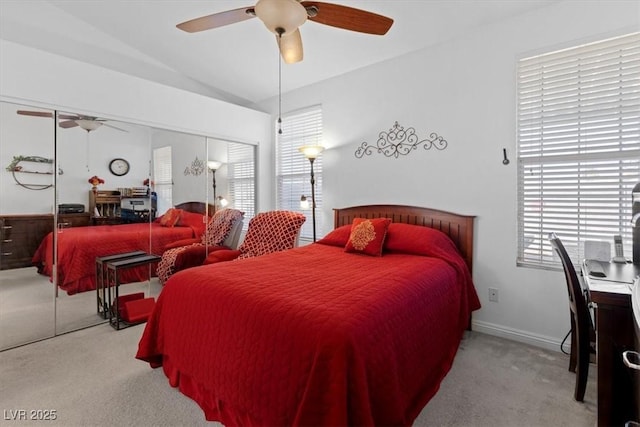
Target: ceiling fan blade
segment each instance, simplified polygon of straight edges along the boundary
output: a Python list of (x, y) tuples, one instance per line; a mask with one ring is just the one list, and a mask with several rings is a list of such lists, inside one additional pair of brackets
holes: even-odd
[(107, 127), (115, 129), (119, 131), (125, 132), (129, 132), (127, 130), (111, 125), (103, 122), (102, 124)]
[(66, 120), (68, 121), (63, 121), (59, 122), (59, 126), (66, 129), (78, 126), (78, 125), (75, 120)]
[(43, 117), (52, 118), (53, 114), (50, 112), (29, 111), (26, 110), (18, 110), (16, 114), (30, 116)]
[(348, 30), (370, 34), (379, 35), (385, 35), (393, 23), (393, 19), (370, 12), (341, 5), (314, 1), (302, 1), (301, 3), (307, 10), (309, 14), (308, 19), (323, 24)]
[(76, 120), (80, 119), (80, 117), (76, 115), (70, 115), (62, 114), (58, 114), (58, 118), (60, 119), (69, 120)]
[[(285, 63), (290, 64), (302, 61), (303, 57), (303, 49), (301, 35), (299, 29), (296, 29), (295, 31), (287, 35), (283, 35), (280, 39), (279, 43), (281, 55)], [(280, 37), (280, 36), (276, 36), (276, 38)]]
[(236, 9), (218, 13), (193, 19), (176, 25), (177, 28), (190, 33), (198, 32), (216, 28), (235, 23), (250, 19), (256, 16), (253, 7), (244, 7), (242, 8)]

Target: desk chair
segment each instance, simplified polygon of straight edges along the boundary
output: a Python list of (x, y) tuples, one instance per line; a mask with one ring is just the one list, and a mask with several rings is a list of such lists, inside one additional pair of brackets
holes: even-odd
[(563, 244), (555, 233), (549, 233), (549, 240), (553, 248), (561, 259), (568, 289), (571, 320), (571, 347), (569, 371), (576, 373), (576, 381), (574, 395), (575, 401), (583, 401), (587, 382), (590, 359), (592, 337), (595, 333), (586, 299), (584, 295), (576, 272)]

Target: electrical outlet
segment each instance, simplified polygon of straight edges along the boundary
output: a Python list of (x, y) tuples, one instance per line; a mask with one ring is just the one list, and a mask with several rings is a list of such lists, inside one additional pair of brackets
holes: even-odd
[(489, 301), (496, 302), (498, 302), (498, 289), (496, 288), (488, 288), (489, 297)]

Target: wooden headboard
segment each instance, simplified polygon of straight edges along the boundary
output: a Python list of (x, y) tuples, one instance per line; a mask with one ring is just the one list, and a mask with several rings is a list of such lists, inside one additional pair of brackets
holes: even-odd
[(215, 209), (214, 205), (201, 202), (193, 201), (189, 201), (191, 202), (186, 202), (176, 205), (175, 208), (182, 209), (190, 212), (199, 213), (206, 216), (207, 212), (209, 216), (213, 216)]
[(449, 212), (427, 208), (398, 205), (366, 205), (334, 209), (334, 228), (353, 223), (353, 219), (358, 217), (365, 218), (390, 218), (392, 222), (403, 223), (428, 227), (440, 230), (449, 236), (457, 246), (468, 267), (472, 271), (473, 250), (474, 216), (461, 215)]

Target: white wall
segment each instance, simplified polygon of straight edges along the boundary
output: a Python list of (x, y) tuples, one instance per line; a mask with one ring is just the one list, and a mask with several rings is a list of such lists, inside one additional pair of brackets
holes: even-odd
[[(57, 134), (58, 167), (64, 172), (57, 177), (58, 203), (77, 203), (89, 208), (90, 185), (87, 178), (96, 175), (106, 181), (99, 188), (105, 190), (116, 190), (122, 187), (141, 187), (150, 172), (151, 148), (171, 145), (173, 158), (174, 204), (195, 200), (213, 202), (213, 196), (211, 175), (206, 171), (198, 176), (183, 173), (196, 158), (205, 162), (208, 157), (226, 162), (228, 142), (185, 133), (156, 129), (146, 126), (110, 121), (103, 126), (89, 133), (79, 127), (68, 128), (54, 127), (53, 118), (28, 116), (16, 114), (17, 110), (45, 112), (53, 114), (52, 110), (41, 109), (4, 102), (0, 103), (0, 164), (4, 167), (10, 164), (15, 156), (36, 156), (54, 159), (54, 130)], [(9, 171), (1, 171), (0, 176), (0, 192), (2, 199), (0, 206), (0, 214), (53, 213), (53, 187), (40, 190), (30, 189), (20, 186)], [(21, 182), (27, 184), (53, 184), (53, 175), (16, 173), (15, 177)], [(117, 157), (126, 159), (130, 165), (130, 172), (123, 176), (115, 176), (108, 170), (109, 162)], [(227, 195), (226, 167), (222, 166), (216, 175), (218, 195)], [(53, 171), (53, 165), (20, 162), (19, 166), (30, 170)], [(122, 131), (108, 126), (115, 126)]]
[[(5, 170), (16, 156), (34, 156), (50, 159), (54, 159), (54, 147), (53, 124), (52, 119), (29, 117), (27, 121), (25, 116), (16, 115), (16, 106), (12, 104), (0, 103), (0, 214), (14, 214), (29, 213), (40, 214), (51, 213), (55, 204), (53, 187), (36, 190), (27, 189), (19, 185), (14, 178), (11, 172)], [(40, 175), (21, 173), (15, 173), (15, 177), (19, 182), (27, 185), (34, 184), (38, 187), (46, 185), (53, 185), (54, 175)], [(35, 164), (20, 162), (19, 166), (26, 170), (34, 170), (40, 172), (53, 172), (54, 164)], [(15, 203), (18, 199), (21, 203)]]
[[(323, 154), (323, 213), (326, 224), (331, 224), (332, 208), (371, 203), (394, 203), (433, 207), (476, 216), (474, 278), (483, 306), (474, 316), (474, 328), (556, 350), (569, 328), (569, 316), (566, 287), (562, 273), (516, 267), (517, 175), (515, 126), (516, 100), (516, 61), (523, 55), (564, 47), (624, 33), (640, 27), (640, 1), (578, 1), (568, 0), (461, 37), (456, 40), (357, 71), (283, 95), (283, 110), (289, 111), (311, 105), (323, 104), (324, 145), (328, 148)], [(421, 138), (435, 132), (447, 139), (449, 146), (444, 150), (419, 150), (401, 158), (386, 158), (376, 153), (360, 160), (353, 155), (360, 142), (375, 143), (379, 133), (392, 127), (396, 120), (404, 127), (414, 127)], [(488, 301), (488, 286), (499, 289), (499, 303)], [(271, 100), (259, 106), (276, 114), (277, 101)], [(506, 149), (512, 162), (507, 167), (502, 164), (502, 148)]]
[[(270, 116), (261, 112), (159, 84), (23, 46), (0, 39), (0, 100), (37, 107), (55, 109), (96, 116), (214, 138), (257, 145), (270, 140), (272, 128)], [(260, 194), (258, 198), (258, 209), (267, 209), (272, 203), (268, 194)]]

